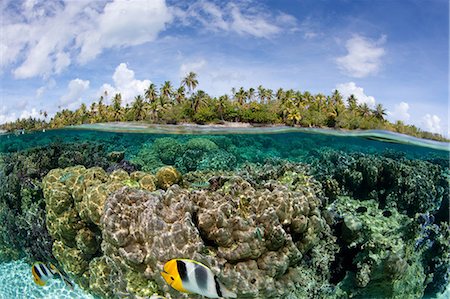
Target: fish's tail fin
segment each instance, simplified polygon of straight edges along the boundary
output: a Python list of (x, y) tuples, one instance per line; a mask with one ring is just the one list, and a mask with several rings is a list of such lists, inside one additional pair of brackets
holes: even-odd
[(50, 268), (53, 274), (58, 274), (63, 281), (66, 285), (67, 286), (72, 290), (74, 289), (74, 284), (63, 274), (60, 271), (55, 265), (51, 264), (50, 263)]
[(224, 289), (222, 295), (225, 298), (237, 298), (237, 294), (233, 292), (226, 289)]
[(220, 289), (222, 293), (222, 297), (225, 298), (237, 298), (237, 294), (227, 289), (223, 284), (219, 282), (220, 286)]
[(74, 285), (70, 280), (60, 273), (60, 276), (66, 285), (68, 287), (72, 290), (74, 290)]

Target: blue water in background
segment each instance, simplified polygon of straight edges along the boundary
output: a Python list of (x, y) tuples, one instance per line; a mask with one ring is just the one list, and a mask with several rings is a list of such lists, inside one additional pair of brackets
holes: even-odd
[(358, 152), (370, 154), (382, 153), (388, 151), (394, 151), (403, 153), (410, 159), (439, 158), (448, 160), (450, 151), (450, 144), (448, 150), (439, 150), (423, 146), (381, 141), (372, 139), (352, 136), (336, 136), (324, 134), (296, 132), (264, 134), (198, 134), (192, 135), (141, 133), (135, 133), (107, 132), (71, 129), (65, 129), (17, 135), (9, 134), (0, 135), (0, 152), (9, 153), (47, 145), (53, 143), (90, 142), (100, 143), (112, 150), (125, 150), (128, 156), (138, 150), (146, 143), (162, 137), (171, 137), (182, 140), (199, 137), (218, 136), (226, 136), (239, 143), (250, 145), (254, 142), (255, 146), (263, 145), (262, 149), (273, 148), (279, 150), (282, 154), (281, 158), (296, 159), (299, 155), (295, 150), (302, 149), (310, 153), (327, 148), (347, 152)]

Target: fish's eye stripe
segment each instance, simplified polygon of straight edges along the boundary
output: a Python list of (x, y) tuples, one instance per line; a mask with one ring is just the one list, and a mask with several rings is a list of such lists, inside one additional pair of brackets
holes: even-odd
[(41, 279), (42, 275), (41, 277), (41, 274), (37, 268), (35, 264), (33, 267), (33, 272), (36, 274), (39, 279)]
[(180, 277), (182, 281), (187, 282), (189, 280), (188, 277), (186, 264), (182, 261), (178, 260), (176, 262), (177, 266), (177, 270)]
[(203, 290), (207, 290), (208, 286), (208, 273), (206, 269), (204, 267), (197, 264), (195, 264), (194, 272), (195, 274), (195, 279), (199, 288)]
[(222, 297), (222, 293), (220, 285), (216, 275), (214, 275), (214, 278), (215, 286), (218, 297)]

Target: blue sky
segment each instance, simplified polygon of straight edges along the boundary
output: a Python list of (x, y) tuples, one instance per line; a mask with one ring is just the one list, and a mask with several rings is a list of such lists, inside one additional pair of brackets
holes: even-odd
[(60, 107), (76, 108), (83, 102), (89, 105), (106, 90), (110, 95), (121, 91), (125, 102), (130, 102), (152, 82), (158, 85), (169, 79), (176, 87), (187, 72), (194, 71), (198, 74), (200, 88), (213, 95), (229, 93), (232, 87), (256, 87), (260, 85), (274, 89), (281, 87), (328, 94), (337, 89), (347, 96), (354, 93), (360, 101), (373, 105), (381, 103), (388, 109), (390, 121), (401, 120), (427, 130), (449, 135), (448, 123), (449, 9), (447, 0), (416, 1), (412, 0), (334, 1), (300, 0), (254, 1), (250, 0), (232, 1), (195, 0), (189, 1), (136, 0), (92, 1), (23, 1), (7, 0), (0, 3), (1, 17), (0, 48), (0, 123), (20, 117), (37, 116), (40, 109), (53, 113)]

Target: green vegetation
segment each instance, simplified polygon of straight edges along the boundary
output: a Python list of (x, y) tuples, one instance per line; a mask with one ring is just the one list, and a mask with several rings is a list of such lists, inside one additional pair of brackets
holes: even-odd
[(379, 129), (397, 132), (423, 138), (444, 141), (450, 141), (439, 134), (426, 132), (412, 125), (407, 125), (400, 121), (391, 123), (385, 119), (386, 111), (380, 103), (372, 110), (366, 103), (358, 104), (357, 99), (352, 95), (345, 101), (336, 89), (330, 96), (319, 94), (313, 95), (307, 91), (303, 92), (279, 89), (275, 92), (260, 85), (257, 89), (251, 88), (245, 90), (242, 86), (237, 90), (233, 88), (230, 95), (224, 95), (217, 97), (212, 97), (202, 90), (195, 90), (198, 85), (197, 75), (191, 71), (182, 81), (178, 88), (174, 88), (169, 81), (165, 81), (159, 89), (152, 82), (143, 94), (136, 96), (131, 104), (122, 105), (122, 99), (121, 94), (117, 94), (112, 97), (110, 105), (105, 104), (105, 97), (101, 96), (98, 102), (93, 102), (89, 108), (83, 103), (78, 109), (74, 111), (63, 109), (47, 122), (47, 113), (42, 110), (41, 115), (45, 119), (37, 118), (19, 119), (13, 122), (0, 125), (0, 129), (8, 131), (23, 130), (40, 130), (50, 128), (60, 128), (65, 126), (105, 122), (126, 121), (145, 121), (151, 123), (158, 123), (175, 124), (185, 122), (200, 124), (230, 122), (243, 122), (259, 124), (284, 124), (292, 126), (311, 127), (323, 127), (347, 129)]

